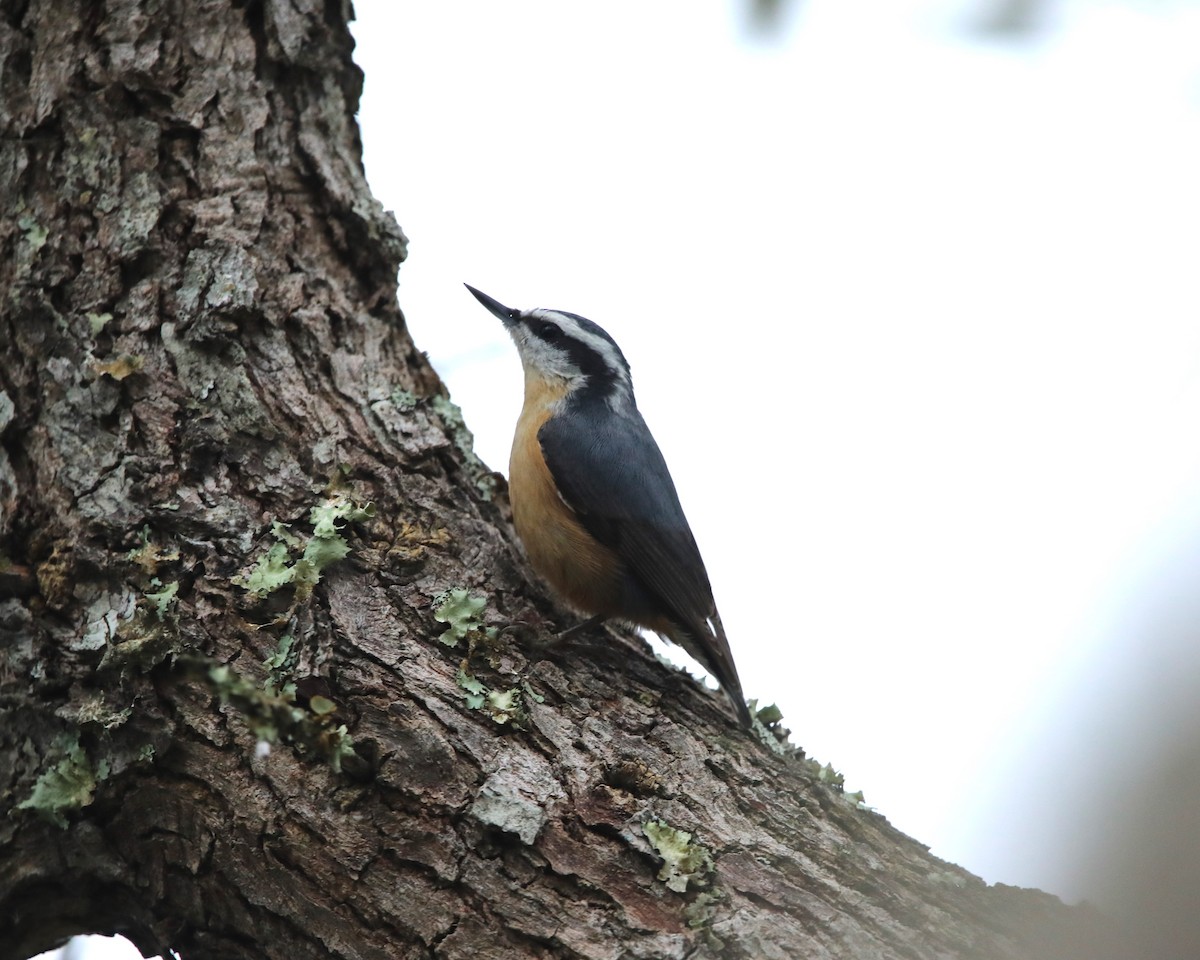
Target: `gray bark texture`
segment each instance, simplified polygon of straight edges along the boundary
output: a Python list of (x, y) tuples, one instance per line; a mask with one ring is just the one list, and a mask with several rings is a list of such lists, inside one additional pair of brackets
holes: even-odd
[(1024, 958), (1057, 956), (1097, 919), (1040, 892), (989, 886), (888, 826), (773, 732), (740, 733), (719, 697), (657, 661), (636, 638), (605, 630), (557, 645), (547, 638), (569, 620), (532, 580), (511, 535), (503, 482), (473, 457), (464, 425), (406, 330), (394, 283), (406, 240), (365, 184), (355, 115), (362, 79), (353, 63), (347, 0), (1, 0), (0, 30), (0, 960), (20, 960), (80, 932), (123, 932), (143, 950), (200, 958)]

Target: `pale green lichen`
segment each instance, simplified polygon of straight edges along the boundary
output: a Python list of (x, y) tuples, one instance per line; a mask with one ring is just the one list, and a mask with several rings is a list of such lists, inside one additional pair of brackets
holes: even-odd
[(276, 540), (289, 546), (298, 548), (304, 546), (304, 539), (290, 531), (291, 525), (275, 519), (271, 524), (271, 531)]
[(455, 646), (472, 631), (476, 630), (483, 626), (479, 616), (488, 604), (485, 598), (471, 596), (467, 590), (455, 588), (445, 592), (434, 600), (438, 605), (434, 611), (434, 617), (438, 622), (448, 624), (447, 628), (439, 637), (440, 642), (448, 646)]
[(774, 704), (771, 704), (754, 710), (754, 717), (767, 728), (780, 723), (783, 717), (782, 712), (778, 706)]
[(243, 716), (256, 739), (275, 743), (280, 741), (280, 729), (289, 729), (303, 720), (303, 711), (282, 696), (264, 691), (227, 665), (211, 665), (207, 671), (207, 680), (218, 696), (222, 705), (233, 705)]
[(280, 694), (290, 697), (294, 692), (294, 687), (289, 680), (299, 658), (299, 651), (294, 634), (289, 632), (280, 637), (276, 650), (264, 660), (264, 665), (269, 671), (264, 687), (269, 694)]
[[(261, 599), (286, 585), (294, 586), (296, 600), (305, 600), (311, 593), (326, 568), (348, 555), (350, 547), (341, 532), (346, 522), (366, 520), (375, 515), (372, 503), (359, 504), (343, 494), (335, 494), (310, 509), (309, 522), (313, 527), (313, 535), (307, 538), (292, 532), (289, 525), (278, 521), (271, 523), (275, 542), (248, 573), (234, 578), (234, 582)], [(293, 561), (293, 552), (302, 549), (301, 555)]]
[(155, 577), (151, 581), (152, 585), (163, 586), (161, 590), (154, 592), (149, 592), (145, 594), (147, 600), (151, 602), (158, 620), (163, 621), (166, 617), (169, 606), (175, 599), (179, 589), (178, 581), (163, 585), (159, 578)]
[(97, 336), (113, 318), (113, 314), (106, 312), (101, 313), (93, 312), (88, 312), (85, 316), (89, 323), (92, 336)]
[(521, 716), (521, 694), (517, 688), (510, 688), (506, 690), (493, 690), (488, 693), (484, 707), (485, 711), (498, 723), (502, 724), (517, 719)]
[(294, 576), (289, 560), (289, 553), (287, 544), (277, 541), (258, 562), (248, 575), (235, 578), (235, 582), (242, 586), (255, 596), (265, 596), (291, 582)]
[(538, 695), (524, 681), (518, 686), (491, 688), (471, 672), (471, 662), (490, 665), (492, 669), (499, 669), (499, 629), (483, 624), (481, 616), (487, 604), (486, 598), (471, 595), (467, 590), (455, 588), (445, 592), (435, 599), (434, 617), (439, 622), (447, 624), (447, 629), (437, 638), (445, 645), (455, 647), (465, 638), (468, 642), (468, 653), (458, 666), (457, 683), (464, 692), (466, 705), (469, 709), (482, 711), (497, 723), (521, 727), (527, 719), (526, 698), (540, 703), (545, 699)]
[(264, 660), (264, 664), (270, 673), (270, 682), (277, 681), (280, 673), (295, 665), (297, 654), (295, 648), (296, 636), (291, 633), (285, 633), (279, 640), (276, 650)]
[(357, 522), (372, 518), (375, 514), (374, 505), (369, 502), (359, 505), (345, 495), (337, 494), (312, 507), (308, 518), (314, 529), (314, 537), (321, 539), (330, 539), (340, 536), (340, 530), (345, 523), (350, 521)]
[(872, 809), (865, 804), (865, 796), (862, 790), (859, 790), (854, 792), (845, 794), (845, 798), (856, 806), (862, 809)]
[(314, 701), (321, 701), (315, 709), (311, 702), (307, 710), (294, 703), (291, 697), (270, 692), (261, 688), (226, 665), (210, 665), (205, 673), (208, 682), (224, 704), (234, 707), (243, 718), (254, 737), (259, 742), (288, 744), (302, 754), (315, 754), (325, 761), (335, 773), (341, 773), (344, 762), (351, 761), (362, 764), (345, 724), (335, 724), (336, 705), (325, 697), (313, 697)]
[[(724, 898), (722, 894), (714, 891), (702, 891), (684, 908), (683, 915), (689, 928), (695, 930), (701, 930), (709, 927), (717, 915), (717, 906)], [(709, 943), (709, 947), (717, 945)]]
[(652, 820), (642, 825), (643, 833), (664, 863), (657, 876), (671, 890), (681, 893), (687, 892), (689, 883), (698, 887), (707, 886), (714, 866), (711, 854), (703, 845), (694, 840), (692, 833), (676, 829), (660, 820)]
[(483, 706), (487, 692), (487, 687), (472, 674), (467, 669), (464, 663), (459, 669), (456, 679), (459, 687), (466, 692), (466, 701), (469, 709), (479, 709)]
[(350, 547), (346, 540), (337, 534), (326, 537), (315, 536), (307, 542), (303, 555), (297, 560), (292, 570), (297, 599), (306, 599), (318, 583), (325, 568), (342, 559), (350, 553)]
[(38, 252), (47, 241), (48, 237), (48, 230), (29, 214), (18, 218), (18, 226), (21, 230), (25, 241), (34, 253)]
[(396, 388), (391, 393), (389, 399), (393, 406), (400, 412), (409, 412), (417, 407), (418, 397), (410, 391), (400, 388)]
[(515, 687), (501, 690), (490, 688), (471, 673), (464, 662), (460, 665), (456, 680), (459, 686), (465, 693), (465, 701), (469, 709), (482, 711), (499, 724), (511, 723), (519, 727), (526, 718), (522, 690)]
[[(783, 715), (778, 706), (773, 703), (759, 708), (756, 700), (749, 700), (748, 704), (755, 722), (753, 729), (759, 740), (777, 755), (798, 761), (805, 772), (819, 782), (838, 792), (844, 792), (844, 775), (828, 763), (823, 765), (814, 759), (805, 756), (804, 750), (790, 742), (790, 731), (782, 725)], [(866, 805), (862, 791), (846, 795), (846, 800), (860, 809), (872, 810)]]
[(821, 782), (834, 787), (840, 790), (844, 785), (844, 778), (843, 774), (835, 769), (830, 763), (826, 763), (824, 766), (820, 767), (816, 775), (818, 780)]
[(747, 703), (754, 721), (752, 731), (760, 742), (778, 756), (786, 758), (797, 757), (804, 759), (804, 751), (789, 742), (790, 731), (782, 726), (782, 712), (774, 703), (760, 708), (756, 699), (750, 699)]
[(525, 697), (534, 702), (541, 704), (545, 702), (545, 697), (534, 690), (527, 681), (523, 681), (521, 687), (522, 692)]
[(17, 809), (28, 809), (61, 828), (66, 829), (68, 824), (65, 814), (70, 811), (81, 809), (92, 802), (97, 784), (108, 777), (111, 768), (107, 759), (93, 765), (79, 741), (68, 735), (62, 735), (54, 745), (61, 756), (58, 762), (40, 775), (33, 788), (29, 797), (17, 805)]
[(287, 633), (280, 638), (276, 651), (265, 659), (264, 664), (270, 671), (276, 671), (286, 666), (293, 658), (292, 652), (296, 639), (293, 634)]

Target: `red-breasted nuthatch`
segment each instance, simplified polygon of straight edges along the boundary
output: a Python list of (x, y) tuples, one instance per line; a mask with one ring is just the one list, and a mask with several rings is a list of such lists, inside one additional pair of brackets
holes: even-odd
[(468, 285), (469, 292), (502, 321), (515, 342), (524, 368), (524, 405), (518, 421), (511, 454), (509, 485), (515, 525), (533, 567), (570, 606), (593, 617), (589, 624), (611, 618), (649, 628), (682, 647), (717, 679), (735, 706), (743, 728), (752, 723), (704, 565), (661, 452), (636, 406), (629, 366), (617, 344), (600, 326), (578, 315), (554, 310), (515, 311)]

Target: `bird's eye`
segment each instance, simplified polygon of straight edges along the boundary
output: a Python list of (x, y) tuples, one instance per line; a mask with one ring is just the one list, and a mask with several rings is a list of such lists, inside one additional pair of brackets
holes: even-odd
[(539, 338), (548, 343), (552, 343), (558, 340), (561, 335), (561, 330), (556, 324), (548, 322), (544, 322), (536, 329), (536, 333)]

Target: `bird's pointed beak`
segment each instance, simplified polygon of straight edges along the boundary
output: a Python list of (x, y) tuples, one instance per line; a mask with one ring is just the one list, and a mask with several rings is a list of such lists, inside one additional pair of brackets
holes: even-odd
[(520, 318), (519, 311), (505, 306), (493, 298), (485, 294), (468, 284), (464, 284), (476, 299), (508, 327), (518, 322)]

